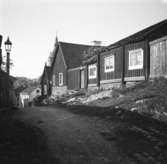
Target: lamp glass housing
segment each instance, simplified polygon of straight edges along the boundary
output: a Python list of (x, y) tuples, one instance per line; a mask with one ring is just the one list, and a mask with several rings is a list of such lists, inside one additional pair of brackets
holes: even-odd
[(10, 52), (12, 47), (12, 43), (9, 39), (9, 37), (8, 37), (5, 43), (5, 48), (6, 52)]

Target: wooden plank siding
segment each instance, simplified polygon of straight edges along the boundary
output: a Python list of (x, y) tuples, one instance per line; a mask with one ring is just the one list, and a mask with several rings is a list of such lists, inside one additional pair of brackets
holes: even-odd
[(67, 84), (67, 73), (66, 66), (64, 61), (62, 52), (60, 48), (59, 48), (56, 59), (53, 69), (52, 78), (54, 74), (55, 76), (55, 86), (59, 86), (59, 73), (63, 73), (63, 86), (66, 86)]
[[(117, 47), (119, 48), (111, 49), (111, 50), (101, 54), (100, 57), (100, 75), (101, 79), (100, 79), (101, 81), (115, 79), (121, 79), (122, 72), (122, 68), (123, 64), (122, 66), (123, 49), (122, 47)], [(115, 57), (114, 56), (115, 62), (114, 60), (115, 68), (113, 72), (106, 72), (104, 71), (105, 69), (104, 65), (105, 61), (104, 63), (105, 57), (111, 56), (109, 55), (114, 55)]]
[(72, 70), (68, 71), (68, 89), (71, 90), (79, 90), (80, 88), (80, 69), (74, 69), (76, 70)]
[[(140, 41), (142, 42), (132, 43), (134, 44), (129, 44), (125, 46), (125, 51), (124, 56), (125, 54), (125, 58), (124, 65), (125, 63), (124, 69), (125, 73), (124, 77), (126, 82), (127, 80), (125, 79), (131, 80), (131, 76), (134, 81), (134, 77), (143, 77), (145, 78), (148, 73), (149, 68), (148, 70), (149, 65), (148, 62), (149, 58), (148, 43), (147, 41)], [(144, 68), (140, 69), (129, 70), (129, 52), (130, 50), (141, 49), (139, 48), (143, 49), (143, 67)], [(140, 78), (138, 79), (142, 79), (142, 80), (144, 79)]]
[(153, 78), (162, 76), (167, 77), (167, 37), (163, 37), (163, 38), (156, 40), (152, 42), (150, 42), (150, 78)]
[(77, 67), (79, 68), (69, 69), (68, 72), (68, 89), (71, 90), (77, 90), (81, 89), (81, 71), (84, 71), (84, 87), (83, 89), (87, 87), (86, 84), (87, 86), (86, 82), (87, 84), (86, 75), (87, 77), (86, 71), (86, 67)]

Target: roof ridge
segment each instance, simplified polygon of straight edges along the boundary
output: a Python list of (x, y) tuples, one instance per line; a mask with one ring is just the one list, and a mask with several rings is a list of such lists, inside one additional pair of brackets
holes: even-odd
[(69, 42), (59, 41), (60, 45), (61, 43), (64, 44), (68, 44), (81, 46), (90, 46), (90, 47), (94, 45), (83, 44), (77, 43), (73, 43)]
[(148, 34), (158, 28), (166, 23), (167, 23), (167, 19), (165, 19), (161, 21), (146, 27), (143, 29), (138, 31), (133, 34), (127, 36), (122, 39), (121, 39), (117, 41), (112, 44), (111, 44), (107, 47), (111, 47), (111, 48), (118, 44), (119, 44), (124, 41), (133, 37), (140, 34), (140, 33), (144, 33), (141, 35), (145, 35), (144, 36)]

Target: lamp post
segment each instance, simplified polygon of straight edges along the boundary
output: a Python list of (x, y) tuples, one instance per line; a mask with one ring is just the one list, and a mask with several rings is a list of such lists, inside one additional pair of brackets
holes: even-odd
[(9, 38), (10, 37), (8, 37), (4, 44), (5, 44), (5, 49), (7, 54), (6, 65), (6, 70), (9, 75), (10, 73), (10, 50), (11, 52), (12, 43)]

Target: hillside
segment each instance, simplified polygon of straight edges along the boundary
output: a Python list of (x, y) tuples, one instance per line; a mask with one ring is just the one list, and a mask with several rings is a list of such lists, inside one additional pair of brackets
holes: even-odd
[(135, 111), (139, 113), (142, 113), (147, 114), (155, 118), (159, 119), (166, 120), (167, 116), (167, 79), (163, 78), (158, 78), (153, 81), (148, 81), (139, 83), (134, 86), (127, 88), (117, 88), (110, 90), (105, 90), (97, 91), (90, 93), (85, 93), (83, 92), (72, 94), (62, 96), (58, 101), (65, 105), (70, 106), (84, 105), (93, 107), (108, 108), (106, 107), (117, 109), (121, 109), (119, 108), (125, 109), (131, 111)]
[(40, 86), (40, 84), (39, 79), (31, 79), (24, 77), (16, 77), (17, 80), (15, 82), (15, 90), (17, 94), (21, 92), (26, 89), (27, 90), (33, 90), (31, 89), (36, 88)]

